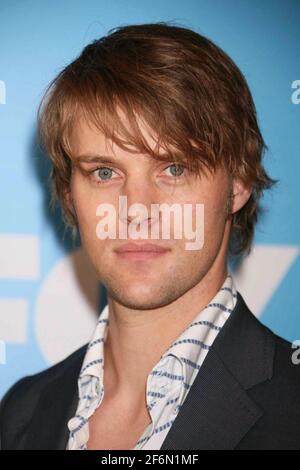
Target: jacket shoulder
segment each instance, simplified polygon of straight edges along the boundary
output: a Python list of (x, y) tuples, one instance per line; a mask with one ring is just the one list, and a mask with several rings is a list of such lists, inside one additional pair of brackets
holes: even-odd
[(252, 312), (252, 319), (257, 325), (257, 331), (260, 330), (261, 334), (265, 336), (266, 340), (265, 343), (273, 344), (273, 356), (272, 360), (273, 364), (273, 375), (272, 373), (273, 384), (275, 382), (288, 392), (291, 390), (291, 386), (297, 389), (300, 395), (300, 349), (295, 347), (291, 342), (277, 334), (259, 319), (255, 317)]
[(300, 393), (300, 349), (295, 347), (292, 343), (274, 332), (255, 317), (261, 331), (267, 339), (264, 344), (273, 343), (273, 355), (265, 355), (265, 360), (272, 363), (272, 372), (265, 381), (248, 390), (257, 403), (259, 403), (269, 416), (270, 423), (274, 420), (272, 428), (275, 435), (277, 429), (280, 422), (283, 428), (288, 429), (294, 426), (294, 429), (300, 429), (300, 403), (299, 399)]
[(239, 444), (237, 449), (254, 449), (258, 450), (275, 449), (300, 449), (299, 431), (300, 427), (300, 361), (295, 361), (293, 354), (300, 358), (299, 350), (294, 349), (291, 343), (274, 333), (264, 326), (266, 335), (272, 337), (274, 344), (273, 366), (272, 375), (264, 381), (247, 390), (250, 397), (263, 411), (263, 415), (256, 424), (245, 436)]
[(273, 333), (275, 343), (274, 366), (274, 376), (279, 375), (284, 380), (286, 384), (290, 386), (293, 381), (298, 388), (299, 397), (300, 395), (300, 349), (288, 341), (278, 335)]
[(1, 440), (4, 433), (16, 432), (23, 423), (28, 423), (33, 414), (39, 399), (41, 393), (50, 383), (63, 375), (69, 370), (75, 367), (79, 373), (87, 346), (86, 344), (71, 354), (63, 360), (44, 370), (38, 373), (24, 377), (17, 381), (6, 393), (0, 403), (0, 432)]

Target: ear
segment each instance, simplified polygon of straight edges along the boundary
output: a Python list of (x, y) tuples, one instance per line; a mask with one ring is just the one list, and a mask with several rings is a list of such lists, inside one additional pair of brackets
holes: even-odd
[(232, 211), (231, 209), (232, 214), (239, 211), (242, 207), (246, 204), (250, 197), (252, 192), (252, 184), (250, 184), (246, 185), (242, 180), (238, 179), (234, 179), (233, 181), (232, 192)]

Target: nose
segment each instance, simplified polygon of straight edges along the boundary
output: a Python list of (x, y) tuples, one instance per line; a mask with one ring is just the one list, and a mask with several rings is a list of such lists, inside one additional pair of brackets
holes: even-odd
[(159, 203), (157, 189), (154, 184), (150, 181), (149, 175), (145, 175), (143, 176), (139, 175), (139, 178), (132, 179), (128, 178), (122, 189), (121, 197), (119, 200), (119, 217), (121, 222), (127, 225), (132, 224), (144, 226), (148, 229), (151, 224), (158, 222), (159, 215), (158, 206)]

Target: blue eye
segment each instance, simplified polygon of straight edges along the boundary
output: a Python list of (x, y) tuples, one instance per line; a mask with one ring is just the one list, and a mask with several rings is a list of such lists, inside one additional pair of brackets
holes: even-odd
[(97, 176), (101, 179), (104, 180), (110, 179), (112, 175), (112, 169), (107, 167), (101, 167), (103, 168), (98, 168), (96, 171)]
[(182, 175), (182, 174), (184, 170), (184, 166), (179, 164), (173, 164), (166, 168), (167, 171), (169, 169), (171, 173), (171, 176), (177, 177)]

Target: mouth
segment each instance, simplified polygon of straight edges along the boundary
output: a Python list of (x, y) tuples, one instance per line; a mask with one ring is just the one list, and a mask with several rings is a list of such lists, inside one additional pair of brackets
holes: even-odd
[(131, 242), (121, 246), (114, 250), (117, 256), (122, 259), (133, 260), (131, 261), (138, 260), (147, 260), (160, 258), (170, 252), (170, 248), (163, 247), (156, 244), (150, 243), (135, 243)]

